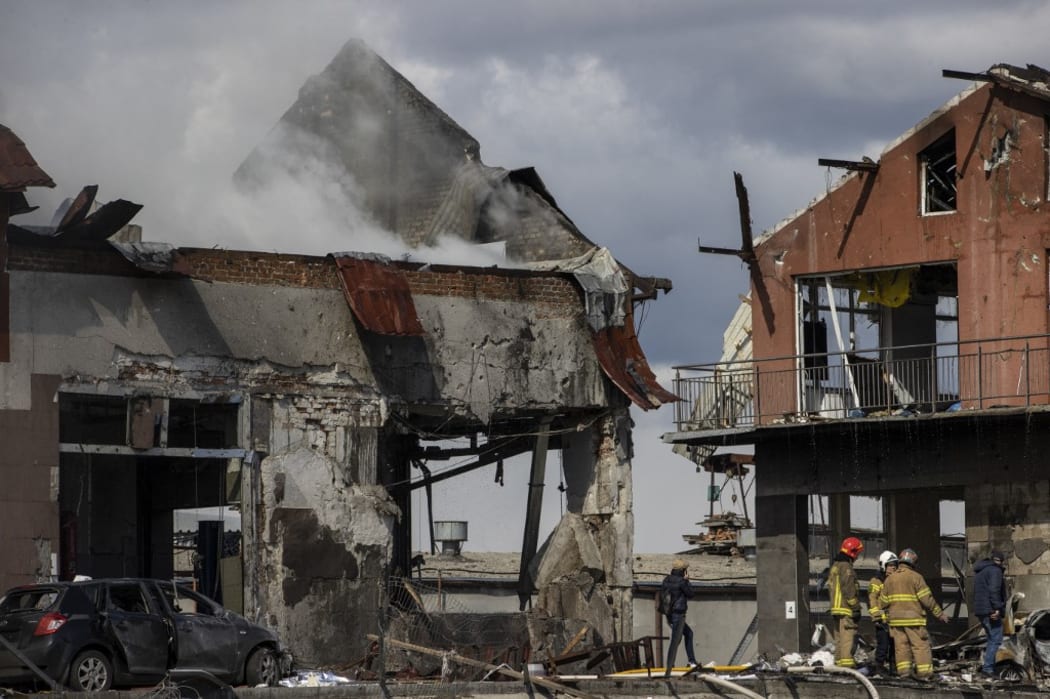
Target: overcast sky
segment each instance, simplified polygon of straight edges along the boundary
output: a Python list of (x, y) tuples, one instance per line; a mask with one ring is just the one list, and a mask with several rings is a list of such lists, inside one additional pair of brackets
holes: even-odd
[[(0, 121), (20, 135), (59, 187), (29, 194), (47, 212), (86, 184), (100, 184), (99, 200), (125, 198), (146, 205), (135, 221), (145, 226), (144, 238), (178, 244), (317, 253), (358, 248), (352, 239), (290, 228), (283, 222), (309, 219), (309, 201), (286, 202), (265, 213), (224, 210), (221, 197), (230, 174), (290, 106), (306, 77), (320, 72), (349, 38), (361, 37), (479, 141), (484, 163), (509, 168), (535, 166), (561, 206), (587, 235), (639, 273), (672, 278), (675, 291), (646, 306), (640, 331), (643, 347), (662, 377), (672, 365), (717, 360), (724, 328), (747, 287), (747, 273), (735, 257), (700, 256), (696, 242), (736, 248), (740, 234), (731, 172), (740, 170), (748, 187), (756, 235), (805, 205), (841, 173), (818, 168), (817, 158), (878, 158), (883, 147), (967, 85), (941, 77), (942, 68), (979, 72), (998, 62), (1049, 65), (1050, 3), (1029, 0), (836, 2), (786, 1), (658, 2), (575, 0), (571, 2), (213, 2), (2, 0), (0, 4)], [(706, 511), (706, 482), (658, 440), (673, 425), (670, 407), (637, 415), (635, 475), (636, 549), (673, 552)], [(519, 548), (524, 488), (509, 486), (491, 498), (491, 473), (437, 491), (436, 517), (471, 521), (471, 549)], [(549, 487), (548, 525), (558, 513), (557, 491)]]

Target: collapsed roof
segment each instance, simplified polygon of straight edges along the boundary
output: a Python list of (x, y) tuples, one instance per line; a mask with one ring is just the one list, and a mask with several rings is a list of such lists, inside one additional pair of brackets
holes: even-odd
[[(295, 172), (309, 166), (311, 158), (336, 165), (349, 176), (340, 183), (349, 202), (367, 212), (376, 222), (413, 247), (435, 245), (441, 236), (452, 236), (476, 243), (504, 243), (509, 260), (523, 262), (576, 258), (596, 247), (561, 210), (534, 168), (508, 170), (481, 163), (479, 142), (360, 40), (350, 40), (321, 74), (309, 78), (300, 90), (298, 99), (234, 174), (243, 187), (261, 186), (277, 173)], [(640, 278), (626, 270), (632, 283), (647, 298), (654, 297), (657, 289), (671, 289), (668, 279)]]

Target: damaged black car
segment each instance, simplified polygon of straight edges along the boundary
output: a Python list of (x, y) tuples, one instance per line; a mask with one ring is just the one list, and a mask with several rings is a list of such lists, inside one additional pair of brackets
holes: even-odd
[(117, 686), (155, 684), (172, 670), (190, 670), (209, 674), (228, 684), (275, 685), (291, 668), (291, 659), (274, 632), (252, 622), (187, 587), (171, 581), (143, 579), (102, 579), (73, 582), (44, 583), (17, 587), (7, 592), (0, 600), (0, 685), (38, 684), (42, 681), (78, 691), (101, 691)]

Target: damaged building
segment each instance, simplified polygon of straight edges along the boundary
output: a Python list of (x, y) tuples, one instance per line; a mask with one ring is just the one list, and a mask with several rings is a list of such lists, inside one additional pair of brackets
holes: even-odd
[(744, 239), (738, 254), (751, 270), (751, 289), (745, 322), (736, 322), (722, 363), (681, 367), (675, 389), (687, 401), (678, 405), (676, 430), (664, 439), (703, 454), (722, 444), (752, 443), (755, 450), (759, 650), (808, 649), (811, 627), (807, 502), (811, 494), (827, 495), (835, 541), (851, 530), (850, 496), (879, 497), (888, 547), (917, 549), (919, 570), (933, 583), (941, 578), (939, 545), (941, 501), (963, 501), (969, 561), (977, 560), (996, 548), (1007, 552), (1007, 573), (1016, 591), (1023, 592), (1022, 611), (1050, 607), (1050, 481), (1045, 467), (1050, 401), (1050, 338), (1048, 334), (1050, 226), (1047, 198), (1050, 182), (1050, 73), (1035, 66), (997, 65), (982, 73), (943, 72), (946, 78), (971, 80), (972, 85), (886, 147), (878, 159), (822, 160), (819, 164), (846, 172), (826, 193), (751, 244), (745, 192), (738, 177)]
[[(323, 73), (307, 82), (294, 106), (235, 175), (247, 190), (264, 185), (269, 173), (298, 166), (304, 154), (336, 161), (349, 175), (346, 196), (408, 244), (425, 247), (444, 235), (505, 246), (508, 267), (425, 264), (344, 251), (321, 256), (178, 247), (144, 240), (132, 220), (140, 205), (120, 200), (97, 205), (97, 187), (88, 187), (46, 227), (20, 224), (29, 187), (54, 185), (12, 131), (0, 129), (0, 386), (0, 429), (8, 446), (0, 458), (0, 586), (75, 575), (172, 577), (177, 571), (173, 512), (202, 508), (239, 511), (242, 534), (230, 543), (220, 520), (202, 523), (196, 554), (207, 561), (202, 591), (275, 628), (303, 663), (319, 665), (345, 663), (364, 654), (389, 605), (412, 605), (397, 581), (410, 570), (413, 490), (531, 453), (530, 494), (521, 511), (520, 607), (538, 616), (589, 625), (596, 642), (621, 641), (632, 635), (631, 403), (649, 410), (676, 398), (657, 384), (634, 333), (633, 305), (671, 287), (666, 280), (638, 277), (578, 231), (532, 169), (509, 171), (483, 165), (478, 143), (361, 42), (350, 42)], [(545, 545), (539, 539), (540, 495), (548, 451), (561, 450), (568, 508)], [(427, 468), (453, 458), (470, 460), (454, 469)]]

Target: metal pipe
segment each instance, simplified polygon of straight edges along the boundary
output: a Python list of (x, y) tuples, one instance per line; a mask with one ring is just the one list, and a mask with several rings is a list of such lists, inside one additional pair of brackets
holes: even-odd
[(787, 668), (788, 674), (808, 674), (825, 672), (831, 674), (843, 674), (848, 675), (859, 681), (867, 691), (871, 699), (879, 699), (879, 695), (873, 684), (862, 673), (850, 668), (835, 666), (796, 666)]
[(766, 699), (765, 697), (739, 684), (713, 674), (697, 674), (696, 678), (705, 682), (719, 686), (742, 695), (751, 699)]
[(982, 347), (978, 346), (977, 351), (977, 390), (978, 404), (980, 408), (984, 408), (983, 391), (983, 358)]

